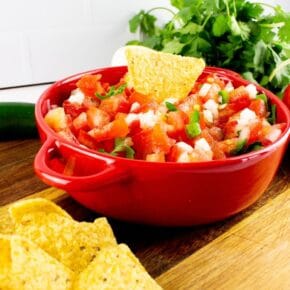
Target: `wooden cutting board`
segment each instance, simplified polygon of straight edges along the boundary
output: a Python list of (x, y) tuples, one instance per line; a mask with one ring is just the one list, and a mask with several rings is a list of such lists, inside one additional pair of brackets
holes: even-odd
[[(161, 228), (130, 224), (110, 219), (109, 221), (119, 242), (127, 243), (149, 272), (165, 289), (177, 290), (182, 289), (284, 289), (290, 289), (290, 224), (289, 151), (274, 180), (261, 199), (250, 208), (235, 216), (224, 221), (209, 225), (185, 228)], [(33, 158), (39, 147), (38, 141), (31, 140), (29, 141), (14, 141), (0, 144), (0, 205), (0, 232), (11, 232), (11, 223), (7, 214), (9, 203), (23, 198), (42, 197), (49, 199), (57, 203), (70, 213), (76, 220), (92, 220), (99, 216), (78, 204), (63, 191), (53, 188), (49, 188), (34, 176), (32, 165)]]
[[(282, 193), (270, 202), (211, 242), (186, 258), (156, 278), (158, 282), (165, 289), (239, 289), (290, 289), (290, 190), (289, 188)], [(64, 202), (69, 199), (66, 193), (60, 190), (53, 188), (48, 189), (26, 197), (26, 198), (43, 197), (58, 203)], [(8, 205), (0, 208), (0, 232), (10, 232), (11, 224), (7, 213)], [(69, 203), (63, 208), (68, 209)]]

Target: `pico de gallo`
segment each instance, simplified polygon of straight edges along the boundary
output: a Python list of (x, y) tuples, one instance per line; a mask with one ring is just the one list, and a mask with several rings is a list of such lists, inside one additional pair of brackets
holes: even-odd
[(96, 75), (85, 75), (76, 83), (76, 87), (61, 106), (52, 106), (45, 117), (46, 123), (59, 135), (68, 140), (97, 151), (117, 156), (157, 162), (191, 162), (215, 160), (223, 159), (260, 149), (276, 141), (281, 134), (285, 124), (277, 124), (275, 106), (270, 104), (265, 94), (257, 92), (256, 87), (252, 84), (245, 86), (234, 87), (232, 83), (213, 74), (200, 78), (194, 85), (187, 97), (182, 100), (174, 99), (169, 97), (159, 104), (152, 97), (138, 93), (126, 84), (126, 75), (117, 83), (113, 85), (102, 81), (102, 74)]

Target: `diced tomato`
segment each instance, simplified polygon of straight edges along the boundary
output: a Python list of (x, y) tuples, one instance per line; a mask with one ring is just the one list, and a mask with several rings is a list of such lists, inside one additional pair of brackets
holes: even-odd
[(116, 113), (121, 112), (128, 113), (130, 109), (130, 104), (123, 95), (115, 95), (117, 96), (113, 96), (101, 101), (99, 108), (100, 109), (108, 113), (112, 119), (114, 117)]
[(100, 81), (101, 77), (103, 77), (99, 74), (95, 75), (85, 75), (78, 81), (76, 85), (86, 96), (90, 96), (94, 97), (96, 93), (103, 95), (106, 92)]
[(78, 140), (80, 144), (84, 145), (89, 148), (92, 149), (97, 149), (97, 144), (93, 137), (88, 134), (89, 133), (81, 129), (79, 132), (78, 136)]
[(93, 106), (94, 107), (98, 107), (100, 103), (100, 100), (99, 99), (95, 97), (85, 96), (83, 103), (83, 106), (87, 109), (88, 109)]
[(173, 138), (178, 138), (180, 135), (184, 130), (184, 125), (188, 123), (189, 119), (187, 114), (180, 110), (176, 111), (175, 111), (167, 113), (167, 118), (166, 120), (169, 125), (171, 125), (169, 130), (167, 131), (169, 136)]
[(129, 102), (132, 103), (137, 102), (142, 105), (151, 103), (152, 102), (152, 98), (147, 95), (145, 95), (135, 91), (135, 92), (132, 93), (129, 97)]
[(208, 131), (210, 135), (215, 139), (213, 140), (219, 141), (223, 140), (224, 136), (222, 129), (218, 127), (214, 126), (210, 128), (209, 127)]
[(58, 132), (63, 130), (67, 128), (67, 117), (65, 113), (64, 108), (59, 107), (49, 110), (45, 117), (45, 121), (49, 126), (51, 128), (55, 131)]
[(250, 134), (247, 143), (249, 145), (260, 140), (261, 136), (261, 131), (263, 127), (261, 122), (256, 122), (250, 126)]
[(136, 152), (142, 158), (146, 158), (146, 155), (149, 154), (163, 152), (166, 154), (168, 153), (171, 147), (174, 143), (174, 140), (169, 138), (166, 133), (164, 129), (158, 124), (152, 128), (143, 130), (136, 134), (132, 136), (133, 143), (134, 145), (133, 146)]
[(75, 131), (77, 131), (81, 129), (88, 130), (89, 130), (87, 115), (85, 112), (82, 112), (82, 113), (78, 115), (74, 120), (73, 118), (72, 124)]
[(111, 139), (120, 138), (127, 137), (125, 136), (129, 133), (129, 129), (127, 124), (123, 118), (119, 118), (100, 128), (94, 128), (88, 132), (89, 135), (99, 142)]
[(86, 111), (86, 107), (84, 105), (76, 103), (72, 103), (67, 100), (66, 99), (63, 103), (63, 106), (65, 113), (69, 115), (74, 118), (78, 116), (81, 113)]
[(103, 127), (110, 122), (110, 118), (109, 114), (102, 110), (95, 107), (91, 107), (87, 110), (86, 115), (87, 113), (87, 121), (88, 125), (91, 129), (96, 128), (101, 128)]
[(230, 139), (227, 139), (223, 141), (219, 142), (219, 148), (223, 151), (226, 156), (231, 156), (232, 154), (237, 148), (239, 140), (238, 138), (234, 138)]
[(224, 132), (225, 136), (226, 139), (230, 139), (236, 137), (237, 137), (237, 132), (236, 128), (238, 124), (237, 120), (231, 120), (231, 119), (225, 124), (224, 128)]
[(247, 91), (245, 88), (245, 87), (242, 86), (235, 89), (229, 93), (230, 98), (229, 102), (230, 108), (237, 112), (249, 106), (251, 101), (251, 100)]
[(148, 161), (155, 162), (165, 162), (165, 156), (164, 152), (160, 152), (158, 153), (147, 154), (146, 156), (146, 160)]
[(108, 137), (111, 138), (120, 138), (127, 137), (125, 136), (129, 133), (129, 129), (127, 124), (124, 118), (120, 118), (116, 119), (107, 126), (111, 128), (109, 130), (108, 133)]
[(267, 113), (267, 109), (265, 103), (262, 99), (253, 99), (255, 100), (251, 100), (249, 107), (249, 109), (250, 109), (255, 112), (257, 116), (261, 117), (265, 117)]
[(229, 119), (233, 114), (235, 114), (236, 111), (232, 108), (231, 107), (230, 105), (227, 105), (225, 108), (219, 111), (219, 118), (217, 122), (216, 122), (218, 127), (219, 125), (220, 127), (224, 126), (224, 125)]
[(225, 159), (226, 157), (224, 152), (219, 144), (210, 133), (208, 129), (204, 129), (206, 130), (203, 130), (200, 136), (200, 138), (205, 138), (205, 139), (210, 146), (213, 154), (213, 160)]

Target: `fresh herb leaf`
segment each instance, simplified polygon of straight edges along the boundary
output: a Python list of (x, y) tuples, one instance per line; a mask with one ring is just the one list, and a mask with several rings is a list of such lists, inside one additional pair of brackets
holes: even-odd
[(264, 101), (265, 105), (267, 105), (267, 98), (265, 94), (260, 94), (255, 97), (258, 99), (260, 99)]
[(246, 152), (257, 151), (263, 148), (263, 147), (261, 142), (255, 142), (251, 144), (250, 144), (247, 149)]
[(131, 33), (135, 33), (140, 25), (143, 17), (145, 13), (144, 10), (142, 10), (132, 18), (129, 21), (129, 28)]
[(228, 30), (229, 29), (228, 22), (228, 17), (222, 14), (220, 15), (218, 15), (213, 24), (212, 28), (212, 32), (215, 37), (220, 37), (225, 34)]
[(165, 102), (165, 104), (168, 110), (171, 111), (177, 111), (177, 109), (175, 105), (169, 102)]
[(115, 141), (115, 146), (113, 150), (110, 154), (115, 156), (119, 153), (121, 152), (125, 152), (125, 156), (128, 158), (133, 159), (135, 154), (135, 153), (134, 149), (126, 144), (126, 138), (116, 138)]
[(140, 39), (133, 42), (135, 44), (147, 46), (157, 50), (189, 56), (203, 57), (208, 65), (229, 68), (262, 85), (280, 96), (290, 81), (290, 63), (286, 62), (290, 59), (290, 13), (286, 12), (279, 6), (273, 6), (272, 13), (267, 13), (264, 9), (265, 3), (252, 3), (245, 0), (170, 0), (171, 4), (177, 8), (177, 12), (173, 14), (172, 19), (162, 26), (157, 25), (156, 17), (152, 14), (153, 10), (168, 10), (168, 8), (158, 7), (146, 11), (142, 10), (129, 21), (130, 28), (132, 32), (140, 31)]
[(114, 87), (116, 86), (111, 86), (109, 90), (106, 94), (107, 95), (102, 95), (98, 93), (96, 93), (96, 95), (99, 99), (103, 100), (109, 98), (109, 97), (117, 95), (122, 94), (127, 86), (127, 84), (125, 83), (121, 85), (117, 88)]
[(276, 105), (274, 104), (271, 105), (270, 115), (267, 119), (270, 124), (275, 124), (276, 122)]
[(179, 42), (179, 40), (175, 39), (172, 40), (165, 43), (163, 48), (162, 51), (165, 52), (175, 54), (179, 54), (182, 50), (185, 45), (184, 43)]

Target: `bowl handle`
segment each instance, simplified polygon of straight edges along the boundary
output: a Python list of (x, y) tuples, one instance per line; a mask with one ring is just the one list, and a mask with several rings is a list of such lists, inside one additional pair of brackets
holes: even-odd
[[(110, 184), (115, 183), (126, 178), (128, 178), (129, 174), (128, 170), (115, 161), (116, 160), (95, 154), (86, 155), (85, 158), (91, 159), (97, 165), (93, 167), (98, 168), (98, 163), (102, 165), (99, 169), (97, 173), (93, 174), (77, 176), (72, 176), (68, 174), (59, 172), (55, 170), (53, 165), (48, 164), (49, 159), (51, 159), (51, 156), (58, 148), (56, 140), (48, 137), (36, 155), (34, 161), (34, 170), (41, 180), (50, 185), (68, 191), (93, 191), (97, 188)], [(82, 153), (74, 155), (78, 158), (84, 158)], [(66, 147), (72, 148), (73, 146), (65, 144)], [(61, 157), (57, 157), (58, 161)]]

